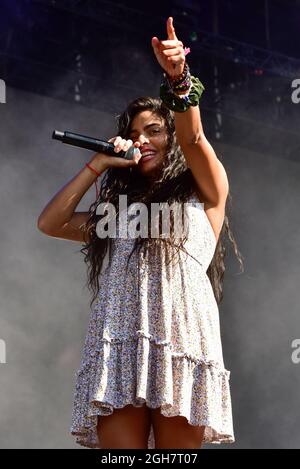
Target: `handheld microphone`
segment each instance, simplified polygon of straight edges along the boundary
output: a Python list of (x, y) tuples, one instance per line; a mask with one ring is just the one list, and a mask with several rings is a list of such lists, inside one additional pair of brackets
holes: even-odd
[(60, 141), (64, 143), (94, 151), (103, 153), (110, 156), (115, 156), (131, 160), (133, 159), (133, 154), (136, 147), (132, 145), (126, 152), (121, 150), (120, 152), (116, 153), (114, 150), (114, 144), (103, 140), (82, 135), (67, 131), (61, 132), (63, 131), (53, 130), (52, 138)]

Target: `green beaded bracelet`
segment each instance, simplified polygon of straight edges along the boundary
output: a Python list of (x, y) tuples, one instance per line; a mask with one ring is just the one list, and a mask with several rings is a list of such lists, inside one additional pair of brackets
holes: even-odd
[(167, 79), (165, 73), (164, 75), (165, 79), (163, 81), (160, 86), (160, 97), (164, 104), (171, 110), (178, 112), (184, 112), (191, 106), (197, 106), (199, 103), (202, 94), (205, 89), (204, 85), (201, 82), (198, 78), (191, 75), (191, 82), (192, 86), (188, 96), (180, 97), (174, 93)]

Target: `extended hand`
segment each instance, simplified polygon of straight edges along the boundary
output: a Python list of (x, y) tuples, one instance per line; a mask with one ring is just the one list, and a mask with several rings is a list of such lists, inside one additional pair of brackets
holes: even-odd
[(172, 77), (180, 75), (184, 71), (185, 57), (183, 43), (177, 39), (175, 31), (173, 24), (173, 18), (169, 17), (167, 21), (167, 31), (168, 39), (160, 41), (157, 37), (153, 37), (151, 42), (154, 50), (155, 55), (159, 63), (166, 73)]

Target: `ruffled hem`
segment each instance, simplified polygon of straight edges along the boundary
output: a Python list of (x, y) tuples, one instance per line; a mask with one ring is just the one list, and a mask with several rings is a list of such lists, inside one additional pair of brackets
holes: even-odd
[[(70, 431), (80, 445), (91, 448), (101, 448), (97, 434), (97, 416), (112, 414), (115, 408), (122, 408), (130, 404), (140, 408), (145, 404), (152, 409), (161, 407), (161, 414), (167, 417), (184, 416), (192, 426), (205, 426), (203, 443), (231, 443), (235, 441), (233, 432), (230, 391), (229, 385), (230, 371), (223, 368), (215, 361), (196, 357), (188, 353), (173, 352), (171, 343), (167, 341), (159, 341), (146, 332), (137, 331), (134, 338), (118, 339), (104, 336), (100, 342), (99, 350), (94, 349), (90, 354), (88, 362), (82, 362), (82, 366), (76, 374), (76, 382), (72, 423)], [(148, 441), (148, 449), (154, 449), (156, 445), (152, 425)]]

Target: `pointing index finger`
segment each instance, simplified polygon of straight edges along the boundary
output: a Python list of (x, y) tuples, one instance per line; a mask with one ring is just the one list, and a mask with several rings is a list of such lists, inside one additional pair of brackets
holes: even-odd
[(167, 20), (167, 29), (168, 39), (173, 40), (177, 40), (177, 39), (174, 26), (173, 25), (173, 17), (169, 17)]

